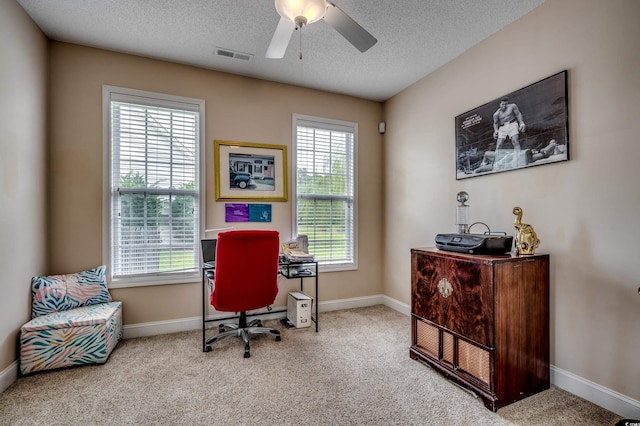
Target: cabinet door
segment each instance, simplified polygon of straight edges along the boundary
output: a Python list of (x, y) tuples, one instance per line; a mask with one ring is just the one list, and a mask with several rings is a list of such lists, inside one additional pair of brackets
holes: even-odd
[(412, 313), (440, 325), (444, 325), (445, 320), (444, 315), (444, 307), (446, 300), (440, 294), (437, 286), (439, 281), (444, 275), (444, 263), (442, 259), (419, 252), (412, 252)]
[(444, 326), (450, 330), (482, 345), (492, 348), (494, 344), (493, 329), (494, 300), (493, 295), (493, 269), (492, 264), (471, 262), (457, 259), (446, 259), (446, 278), (451, 284), (452, 290), (447, 300)]

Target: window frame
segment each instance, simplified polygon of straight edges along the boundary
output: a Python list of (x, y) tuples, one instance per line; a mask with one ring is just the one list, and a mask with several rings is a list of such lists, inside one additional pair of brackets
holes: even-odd
[(352, 206), (353, 210), (352, 229), (352, 239), (353, 257), (352, 262), (346, 263), (318, 263), (319, 271), (326, 272), (358, 270), (358, 123), (299, 114), (293, 114), (292, 125), (292, 159), (292, 169), (294, 179), (290, 179), (294, 198), (292, 204), (292, 235), (295, 237), (298, 233), (298, 194), (297, 190), (298, 176), (297, 164), (298, 158), (298, 143), (297, 139), (299, 123), (306, 123), (310, 126), (325, 130), (351, 131), (353, 135), (353, 177), (353, 199)]
[(132, 276), (114, 278), (112, 270), (111, 231), (112, 192), (111, 185), (112, 181), (111, 102), (129, 99), (136, 102), (147, 100), (149, 106), (159, 107), (182, 108), (199, 113), (199, 119), (197, 148), (198, 192), (198, 219), (195, 224), (198, 229), (196, 234), (198, 238), (194, 242), (194, 249), (199, 254), (200, 246), (200, 239), (204, 238), (206, 179), (206, 170), (204, 158), (205, 150), (205, 125), (206, 113), (205, 100), (107, 85), (103, 85), (102, 93), (103, 125), (103, 179), (102, 258), (103, 264), (107, 265), (108, 282), (110, 288), (123, 288), (158, 285), (188, 283), (199, 282), (201, 277), (200, 261), (193, 271), (183, 272), (164, 272), (148, 273)]

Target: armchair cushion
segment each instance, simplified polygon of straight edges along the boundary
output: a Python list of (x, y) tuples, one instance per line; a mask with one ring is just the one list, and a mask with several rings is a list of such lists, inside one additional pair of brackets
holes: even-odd
[(42, 276), (32, 277), (32, 318), (34, 318), (56, 312), (65, 311), (85, 306), (113, 301), (106, 285), (106, 266), (102, 266), (73, 274)]

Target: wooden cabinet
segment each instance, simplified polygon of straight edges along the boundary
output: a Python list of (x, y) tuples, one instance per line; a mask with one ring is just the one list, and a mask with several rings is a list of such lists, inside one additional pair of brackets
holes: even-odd
[(411, 249), (411, 303), (412, 345), (410, 351), (411, 358), (423, 361), (451, 380), (481, 397), (486, 407), (495, 411), (499, 408), (549, 388), (549, 255), (518, 256), (506, 255), (494, 256), (472, 255), (443, 251), (433, 248)]

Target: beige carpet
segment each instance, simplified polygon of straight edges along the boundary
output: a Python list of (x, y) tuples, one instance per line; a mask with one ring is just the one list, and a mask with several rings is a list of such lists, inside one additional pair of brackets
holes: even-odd
[(275, 342), (271, 336), (258, 336), (252, 343), (251, 358), (243, 359), (243, 345), (235, 338), (222, 341), (209, 354), (201, 351), (201, 332), (196, 331), (120, 341), (106, 365), (84, 366), (21, 377), (0, 396), (0, 425), (399, 425), (614, 425), (620, 417), (555, 387), (493, 413), (484, 407), (481, 401), (451, 383), (423, 364), (409, 358), (410, 322), (408, 317), (381, 305), (372, 307), (321, 313), (319, 334), (310, 329), (283, 329), (277, 320), (266, 322), (283, 330), (282, 342)]

